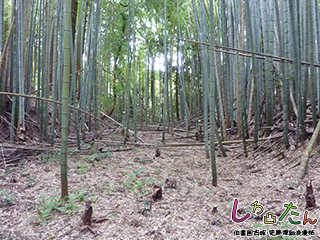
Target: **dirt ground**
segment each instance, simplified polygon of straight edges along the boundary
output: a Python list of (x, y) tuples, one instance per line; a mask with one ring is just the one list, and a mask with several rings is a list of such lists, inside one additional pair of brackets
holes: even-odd
[[(244, 157), (242, 144), (238, 143), (225, 145), (228, 157), (222, 157), (221, 151), (216, 146), (218, 181), (218, 187), (212, 187), (211, 162), (205, 156), (205, 146), (175, 147), (161, 148), (161, 156), (155, 157), (155, 148), (129, 145), (117, 147), (101, 140), (83, 145), (81, 151), (69, 147), (68, 167), (69, 192), (70, 198), (68, 204), (60, 201), (60, 173), (59, 154), (51, 153), (34, 154), (26, 159), (21, 159), (18, 165), (6, 168), (2, 165), (0, 171), (0, 239), (177, 239), (271, 239), (266, 235), (281, 229), (281, 239), (320, 239), (319, 223), (303, 225), (306, 209), (306, 182), (312, 180), (314, 195), (317, 205), (320, 194), (319, 163), (320, 156), (318, 144), (309, 161), (308, 175), (295, 190), (289, 190), (288, 186), (296, 177), (305, 143), (297, 148), (292, 145), (285, 150), (280, 138), (263, 142), (259, 142), (259, 149), (253, 150), (253, 144), (248, 144), (248, 158)], [(94, 221), (90, 229), (79, 222), (84, 211), (84, 201), (87, 197), (92, 200)], [(161, 139), (161, 131), (149, 131), (137, 133), (148, 143), (157, 144)], [(154, 201), (150, 207), (151, 197), (155, 185), (162, 187), (162, 199)], [(320, 216), (320, 211), (317, 207), (307, 211), (307, 217), (313, 221)], [(235, 219), (241, 219), (249, 212), (251, 217), (239, 223), (232, 219), (232, 212), (237, 199)], [(266, 224), (262, 218), (268, 214), (276, 218), (276, 224)], [(168, 143), (195, 143), (193, 139), (167, 140)], [(255, 236), (235, 236), (243, 230), (251, 230)], [(286, 208), (291, 203), (298, 209)], [(257, 200), (255, 212), (251, 204)], [(176, 137), (168, 135), (168, 139)], [(289, 209), (287, 215), (283, 214)], [(284, 215), (282, 221), (278, 220)]]

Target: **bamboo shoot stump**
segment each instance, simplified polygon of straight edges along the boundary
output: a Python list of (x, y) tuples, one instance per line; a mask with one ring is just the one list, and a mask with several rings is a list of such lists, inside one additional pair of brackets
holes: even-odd
[(88, 198), (85, 202), (85, 204), (86, 202), (85, 211), (81, 219), (82, 219), (83, 225), (86, 225), (91, 226), (92, 216), (93, 208), (92, 210), (91, 202)]

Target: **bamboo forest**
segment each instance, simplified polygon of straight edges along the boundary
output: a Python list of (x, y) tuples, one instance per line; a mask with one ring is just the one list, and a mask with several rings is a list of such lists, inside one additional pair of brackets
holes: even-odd
[(320, 107), (320, 1), (315, 0), (24, 0), (0, 0), (0, 239), (12, 240), (57, 239), (222, 239), (320, 239), (318, 196), (320, 197), (320, 180), (317, 176), (320, 170)]

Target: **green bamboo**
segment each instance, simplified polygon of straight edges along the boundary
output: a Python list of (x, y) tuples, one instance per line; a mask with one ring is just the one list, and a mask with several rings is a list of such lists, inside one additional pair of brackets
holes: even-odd
[(159, 117), (159, 124), (160, 126), (162, 121), (163, 115), (164, 99), (163, 95), (164, 91), (164, 86), (163, 88), (164, 83), (164, 79), (162, 78), (163, 74), (163, 72), (161, 71), (159, 71), (159, 99), (158, 103)]
[[(231, 81), (229, 75), (229, 65), (228, 67), (229, 59), (229, 54), (225, 53), (222, 53), (222, 71), (221, 69), (222, 75), (222, 86), (224, 90), (223, 98), (225, 99), (225, 120), (227, 124), (228, 127), (231, 127), (231, 131), (233, 131), (233, 126), (232, 122), (233, 116), (233, 101)], [(220, 0), (220, 8), (221, 16), (220, 14), (221, 19), (220, 24), (221, 22), (221, 41), (223, 46), (227, 46), (229, 45), (227, 29), (227, 21), (226, 12), (228, 8), (226, 6), (225, 0)]]
[[(0, 49), (1, 57), (4, 51), (4, 0), (0, 0)], [(0, 91), (3, 91), (4, 87), (4, 74), (1, 73), (0, 76)], [(3, 100), (3, 96), (0, 96), (0, 114), (2, 117), (3, 113), (3, 105), (4, 101)]]
[[(72, 54), (72, 73), (71, 78), (72, 86), (71, 88), (72, 96), (71, 100), (72, 104), (78, 104), (78, 97), (76, 97), (80, 95), (80, 83), (82, 75), (82, 73), (75, 74), (79, 69), (76, 68), (79, 67), (81, 68), (81, 61), (82, 60), (78, 61), (80, 56), (80, 60), (81, 58), (82, 53), (81, 49), (82, 37), (82, 26), (83, 18), (84, 4), (84, 0), (82, 0), (80, 9), (79, 13), (79, 17), (77, 22), (77, 26), (75, 36), (74, 44), (74, 48), (71, 48)], [(79, 149), (80, 147), (80, 125), (79, 120), (80, 116), (78, 111), (74, 111), (75, 116), (75, 120), (74, 122), (76, 130), (77, 145)], [(78, 75), (79, 74), (80, 76), (79, 78)], [(77, 95), (77, 91), (78, 89), (78, 93)]]
[[(109, 82), (110, 62), (110, 57), (108, 57), (107, 62), (106, 82), (106, 86), (105, 93), (102, 91), (103, 87), (102, 81), (104, 60), (105, 58), (105, 53), (107, 41), (106, 40), (107, 35), (105, 32), (103, 42), (103, 48), (102, 52), (101, 57), (102, 60), (100, 64), (101, 68), (99, 74), (99, 102), (99, 109), (100, 109), (103, 107), (101, 106), (102, 102), (103, 93), (107, 101), (107, 106), (109, 106), (109, 90), (108, 86)], [(109, 18), (109, 16), (111, 5), (112, 2), (110, 0), (108, 7), (106, 20), (105, 31), (107, 30), (107, 26)], [(82, 9), (81, 12), (79, 13), (82, 13)]]
[[(53, 56), (52, 63), (54, 67), (57, 63), (57, 46), (58, 26), (58, 22), (60, 15), (61, 5), (60, 0), (57, 0), (56, 5), (54, 23), (53, 30), (54, 28), (53, 39)], [(55, 127), (56, 111), (56, 104), (52, 103), (51, 106), (52, 111), (51, 114), (51, 146), (55, 145), (54, 144), (54, 138), (55, 134), (54, 131)], [(57, 99), (57, 81), (56, 77), (57, 72), (55, 67), (54, 68), (52, 72), (52, 99), (55, 100)]]
[[(283, 115), (283, 129), (284, 143), (287, 149), (290, 145), (289, 146), (288, 133), (288, 96), (289, 94), (288, 83), (286, 75), (286, 64), (283, 60), (280, 65), (282, 76), (282, 90), (283, 94), (282, 95)], [(280, 23), (280, 17), (278, 0), (274, 0), (275, 4), (276, 16), (276, 21), (277, 31), (279, 42), (279, 55), (280, 57), (284, 57), (284, 48), (285, 50), (284, 44), (284, 40)]]
[[(179, 76), (180, 84), (180, 102), (181, 118), (185, 120), (186, 126), (186, 130), (187, 136), (189, 135), (188, 118), (187, 102), (186, 95), (186, 90), (184, 72), (184, 51), (183, 44), (178, 41), (179, 52), (181, 55), (181, 62), (179, 62), (180, 58), (179, 59), (179, 54), (177, 54), (178, 58), (177, 60), (178, 70), (180, 72)], [(181, 33), (180, 16), (179, 7), (179, 3), (177, 0), (178, 25), (178, 36), (180, 40), (181, 38)]]
[[(26, 87), (25, 91), (26, 93), (30, 93), (31, 91), (32, 71), (33, 70), (32, 65), (33, 64), (32, 60), (34, 56), (33, 57), (34, 39), (35, 29), (36, 21), (34, 21), (37, 14), (37, 7), (35, 10), (35, 15), (34, 12), (34, 8), (35, 2), (36, 1), (32, 0), (30, 20), (30, 29), (29, 34), (28, 53), (27, 63), (26, 76)], [(25, 103), (26, 112), (29, 114), (30, 110), (30, 102), (28, 98), (27, 100), (26, 98)], [(37, 3), (38, 5), (38, 0)]]
[[(74, 43), (74, 47), (71, 47), (70, 49), (71, 59), (71, 63), (70, 67), (71, 77), (69, 98), (69, 102), (74, 105), (76, 102), (77, 89), (76, 88), (76, 57), (78, 48), (76, 47), (77, 45), (77, 38), (75, 35), (76, 40), (74, 42), (73, 38), (73, 34), (71, 34), (71, 42)], [(80, 137), (78, 116), (76, 111), (74, 111), (74, 113), (76, 117), (74, 120), (75, 127), (77, 140), (77, 147), (80, 148)], [(69, 121), (68, 132), (70, 129), (70, 125), (71, 121)], [(71, 109), (69, 109), (69, 114), (71, 117)]]
[(317, 90), (316, 81), (316, 72), (314, 64), (315, 60), (315, 41), (314, 26), (313, 28), (314, 20), (313, 18), (314, 14), (314, 8), (312, 2), (313, 1), (306, 1), (307, 5), (306, 14), (306, 16), (309, 16), (307, 24), (307, 28), (306, 30), (309, 41), (306, 46), (309, 47), (309, 55), (307, 55), (308, 59), (310, 63), (310, 95), (311, 105), (313, 124), (313, 128), (315, 129), (317, 124), (317, 120), (316, 99), (316, 94)]
[(65, 5), (65, 9), (64, 16), (65, 14), (64, 43), (64, 54), (63, 59), (64, 57), (63, 72), (63, 81), (62, 104), (62, 110), (61, 133), (61, 198), (64, 198), (68, 196), (68, 186), (67, 167), (68, 169), (67, 158), (68, 147), (67, 143), (68, 137), (69, 113), (69, 109), (68, 105), (69, 101), (69, 83), (70, 75), (71, 39), (71, 0), (66, 0)]
[(140, 55), (138, 55), (138, 61), (139, 77), (139, 102), (140, 118), (140, 132), (142, 129), (143, 113), (143, 94), (142, 79), (142, 75), (141, 64)]
[[(208, 133), (208, 72), (209, 74), (208, 68), (206, 65), (208, 61), (207, 51), (206, 47), (202, 44), (200, 46), (200, 55), (201, 67), (203, 86), (203, 108), (204, 124), (203, 124), (205, 139), (205, 145), (206, 157), (209, 158), (210, 154), (209, 155)], [(206, 21), (204, 17), (204, 8), (202, 4), (200, 2), (200, 15), (199, 17), (197, 11), (196, 7), (195, 2), (196, 1), (192, 0), (194, 17), (195, 17), (196, 27), (200, 42), (206, 42), (206, 27), (205, 25)], [(201, 22), (202, 24), (199, 23)]]
[[(42, 47), (43, 37), (43, 33), (42, 35), (43, 30), (42, 29), (44, 24), (43, 23), (43, 10), (41, 6), (43, 6), (43, 0), (40, 0), (39, 15), (39, 23), (38, 42), (38, 55), (37, 59), (38, 61), (37, 66), (38, 70), (37, 75), (37, 89), (39, 89), (37, 92), (37, 97), (43, 97), (43, 95), (41, 95), (42, 91), (41, 83), (43, 78), (41, 77), (43, 66), (43, 57), (41, 53), (43, 49)], [(41, 114), (43, 110), (42, 105), (40, 101), (37, 101), (37, 117), (39, 122), (40, 130), (40, 136), (42, 139), (43, 130), (42, 125), (43, 127), (43, 121), (42, 114)]]
[(132, 33), (133, 51), (132, 55), (133, 61), (133, 86), (134, 104), (133, 102), (134, 107), (133, 111), (134, 115), (134, 120), (133, 118), (134, 124), (134, 136), (135, 140), (133, 141), (137, 142), (137, 94), (136, 83), (136, 79), (135, 60), (136, 49), (135, 42), (135, 4), (135, 0), (133, 0), (132, 5)]
[[(17, 50), (17, 54), (18, 60), (17, 58), (18, 68), (18, 91), (20, 94), (24, 94), (24, 63), (23, 59), (24, 51), (24, 45), (23, 41), (24, 35), (23, 37), (24, 32), (23, 23), (23, 15), (24, 11), (23, 2), (22, 0), (18, 0), (17, 7), (18, 5), (17, 22), (17, 40), (18, 38), (17, 45), (18, 43)], [(25, 121), (24, 117), (25, 113), (24, 114), (25, 106), (25, 99), (20, 97), (19, 100), (19, 119), (18, 124), (20, 128), (25, 129)]]
[[(273, 79), (272, 72), (273, 68), (272, 65), (272, 59), (267, 58), (265, 64), (265, 77), (266, 99), (266, 136), (270, 135), (271, 126), (273, 125)], [(274, 30), (273, 32), (274, 26), (274, 20), (273, 16), (274, 16), (273, 10), (274, 8), (269, 6), (269, 4), (265, 0), (262, 1), (263, 33), (263, 44), (266, 54), (272, 54), (273, 46)], [(270, 5), (273, 6), (273, 0)]]
[[(16, 51), (17, 41), (17, 27), (16, 27), (11, 40), (10, 63), (10, 89), (13, 93), (17, 93), (18, 91), (18, 84), (17, 79), (18, 81), (17, 71), (18, 73), (17, 64), (17, 60), (15, 54), (17, 50)], [(16, 125), (16, 121), (18, 114), (17, 112), (18, 108), (17, 104), (18, 100), (16, 97), (12, 98), (11, 112), (11, 116), (10, 137), (10, 143), (12, 144), (14, 141), (15, 131), (14, 133), (14, 128)], [(17, 14), (15, 10), (16, 6), (16, 1), (14, 1), (12, 7), (12, 17), (17, 15), (15, 14)], [(15, 26), (17, 26), (17, 22), (19, 21), (15, 21)]]
[[(86, 17), (86, 9), (84, 5), (85, 1), (86, 0), (82, 0), (81, 3), (80, 11), (80, 15), (78, 21), (78, 31), (79, 35), (76, 36), (79, 40), (77, 43), (78, 53), (77, 64), (80, 70), (84, 69), (83, 68), (83, 62), (82, 57), (84, 53), (84, 38), (87, 18)], [(79, 105), (79, 108), (81, 105), (81, 101), (84, 97), (81, 97), (83, 88), (84, 71), (81, 71), (78, 75), (78, 92), (77, 101)], [(81, 122), (79, 122), (79, 130), (81, 131), (83, 128), (84, 119), (85, 115), (76, 115), (76, 119), (81, 119)], [(82, 12), (84, 12), (84, 17), (82, 17)], [(76, 141), (79, 142), (79, 140)], [(88, 4), (87, 2), (86, 5)]]
[[(146, 127), (148, 124), (148, 116), (149, 98), (149, 65), (150, 63), (149, 52), (148, 48), (147, 48), (145, 56), (146, 57), (145, 76), (145, 119)], [(148, 35), (147, 36), (148, 38)]]
[[(95, 5), (90, 5), (90, 9), (89, 11), (90, 15), (88, 37), (87, 39), (88, 43), (87, 45), (88, 49), (88, 59), (87, 68), (88, 66), (87, 75), (87, 93), (89, 94), (84, 95), (85, 103), (85, 107), (89, 107), (90, 111), (94, 110), (94, 104), (96, 103), (95, 98), (96, 98), (94, 90), (95, 88), (95, 66), (94, 51), (95, 45), (94, 40), (95, 31), (94, 33), (95, 21)], [(92, 119), (89, 115), (88, 124), (89, 133), (90, 132), (92, 132)]]
[[(209, 102), (210, 108), (210, 142), (214, 143), (215, 142), (214, 138), (216, 125), (215, 127), (215, 60), (214, 39), (214, 28), (215, 30), (214, 22), (213, 1), (214, 0), (210, 0), (210, 98)], [(210, 144), (211, 163), (212, 175), (212, 184), (213, 186), (217, 186), (217, 172), (216, 167), (215, 150), (215, 146), (214, 144)]]
[[(83, 28), (86, 28), (88, 30), (84, 33), (82, 30), (82, 35), (85, 35), (84, 39), (87, 39), (80, 45), (84, 47), (83, 51), (86, 57), (86, 58), (83, 63), (84, 75), (82, 79), (79, 81), (81, 81), (80, 86), (81, 84), (80, 98), (80, 102), (79, 104), (81, 109), (83, 110), (87, 108), (89, 104), (88, 103), (89, 99), (91, 99), (91, 95), (89, 82), (91, 70), (90, 72), (90, 59), (91, 61), (90, 53), (90, 49), (89, 40), (91, 36), (91, 34), (92, 14), (90, 14), (88, 22), (86, 25), (84, 24)], [(85, 117), (86, 117), (83, 113), (81, 116), (81, 128), (79, 129), (84, 130), (85, 128)], [(88, 10), (89, 14), (93, 11)], [(86, 23), (86, 18), (85, 21)]]
[(165, 58), (164, 65), (165, 69), (164, 74), (164, 92), (163, 99), (164, 97), (163, 116), (163, 122), (162, 139), (162, 143), (165, 143), (165, 134), (167, 118), (168, 98), (168, 88), (167, 69), (167, 0), (165, 0), (164, 5), (164, 34), (163, 38), (164, 52), (164, 60)]
[(155, 121), (156, 112), (155, 95), (155, 61), (156, 56), (153, 53), (151, 47), (149, 48), (149, 52), (151, 55), (151, 63), (150, 80), (150, 91), (151, 97), (152, 113), (151, 111), (152, 117), (152, 123), (156, 122)]
[[(319, 7), (318, 0), (314, 0), (312, 6), (315, 12), (314, 23), (315, 29), (316, 27), (315, 34), (318, 43), (320, 40), (320, 30), (319, 21), (320, 23), (319, 14)], [(318, 106), (320, 106), (320, 69), (318, 68), (317, 67), (316, 81), (316, 85), (317, 89), (316, 93), (317, 101)], [(316, 58), (316, 62), (319, 62), (320, 60), (320, 49), (319, 44), (316, 44), (315, 46), (316, 48), (315, 53)], [(319, 115), (320, 111), (320, 107), (317, 108), (317, 112)]]
[[(228, 54), (227, 59), (227, 66), (228, 76), (227, 74), (229, 85), (229, 90), (230, 94), (229, 98), (230, 106), (230, 110), (231, 126), (231, 131), (234, 132), (234, 126), (233, 122), (236, 120), (233, 108), (234, 103), (236, 88), (236, 72), (234, 67), (231, 66), (235, 66), (236, 57), (237, 56)], [(233, 14), (230, 0), (226, 1), (226, 16), (227, 20), (226, 24), (227, 30), (227, 46), (232, 47), (234, 47), (235, 42), (234, 41), (235, 30), (234, 27), (233, 18), (234, 12)], [(249, 88), (251, 82), (249, 80), (248, 85)]]
[(98, 39), (100, 30), (101, 29), (100, 24), (99, 18), (100, 12), (100, 0), (96, 1), (95, 15), (93, 24), (94, 28), (94, 34), (92, 35), (94, 38), (92, 42), (93, 58), (92, 65), (93, 63), (93, 79), (92, 77), (93, 83), (93, 109), (95, 118), (94, 121), (95, 128), (94, 129), (96, 139), (99, 135), (99, 121), (97, 121), (99, 114), (99, 108), (98, 99), (99, 101), (98, 92), (98, 80), (97, 82), (98, 76), (97, 65), (98, 53), (98, 49), (100, 48)]
[[(63, 50), (64, 46), (64, 35), (65, 31), (64, 30), (65, 22), (64, 17), (65, 19), (65, 13), (64, 15), (65, 9), (65, 3), (64, 1), (60, 1), (60, 25), (59, 30), (60, 28), (59, 41), (58, 57), (57, 70), (57, 97), (59, 102), (62, 102), (62, 84), (63, 86), (61, 79), (63, 79), (63, 58), (64, 54)], [(62, 106), (58, 105), (60, 106), (57, 107), (58, 119), (61, 124), (62, 109)]]
[[(260, 114), (259, 107), (258, 86), (259, 82), (258, 81), (258, 77), (256, 73), (258, 72), (257, 68), (257, 64), (255, 55), (253, 53), (252, 58), (252, 68), (253, 80), (252, 84), (253, 84), (254, 106), (254, 112), (255, 110), (254, 119), (254, 141), (256, 145), (258, 141), (258, 134)], [(250, 6), (248, 2), (246, 0), (245, 7), (245, 15), (247, 34), (248, 41), (247, 45), (249, 49), (251, 49), (254, 51), (258, 50), (257, 49), (255, 39), (257, 35), (257, 27), (252, 25), (252, 20), (250, 12)], [(240, 113), (240, 120), (242, 123), (241, 125), (245, 124), (246, 125), (246, 117), (242, 115), (245, 114), (246, 105), (245, 100), (245, 96), (242, 92), (241, 94), (242, 98), (240, 102), (242, 107), (239, 107), (242, 109), (239, 109)], [(240, 85), (244, 86), (245, 85), (244, 81), (245, 81), (243, 77), (242, 77), (240, 82), (242, 83)], [(254, 10), (258, 8), (255, 6), (256, 7), (252, 9), (254, 15), (255, 14)], [(245, 136), (245, 133), (242, 134), (243, 140)], [(242, 129), (245, 130), (245, 126), (242, 126)], [(249, 99), (250, 102), (253, 99)], [(245, 143), (244, 146), (245, 148)]]
[(295, 84), (296, 92), (295, 90), (298, 108), (298, 117), (296, 129), (296, 134), (295, 143), (298, 144), (300, 131), (300, 126), (303, 127), (301, 123), (302, 119), (302, 101), (298, 101), (301, 99), (301, 82), (300, 84), (301, 76), (301, 70), (300, 61), (301, 57), (300, 50), (300, 39), (299, 35), (298, 24), (299, 18), (298, 20), (296, 16), (300, 15), (299, 14), (298, 8), (295, 3), (296, 2), (290, 1), (289, 2), (289, 9), (291, 21), (290, 26), (291, 24), (292, 32), (293, 51), (294, 53), (294, 62)]
[(4, 40), (4, 30), (5, 32), (4, 27), (4, 0), (0, 0), (0, 48), (1, 56), (3, 51), (5, 41)]
[[(192, 97), (190, 103), (191, 101), (191, 106), (192, 114), (196, 114), (198, 112), (196, 112), (198, 108), (197, 96), (198, 94), (197, 84), (196, 75), (195, 64), (194, 55), (193, 46), (190, 42), (189, 49), (190, 47), (190, 52), (189, 57), (190, 55), (191, 69), (192, 83), (190, 91), (191, 91), (191, 94), (190, 94)], [(194, 38), (191, 34), (190, 30), (190, 26), (187, 26), (188, 38), (190, 39)], [(190, 13), (189, 15), (189, 21), (190, 19)]]
[[(228, 115), (223, 111), (226, 111), (226, 108), (224, 108), (225, 104), (225, 99), (224, 88), (223, 83), (224, 85), (223, 78), (219, 76), (221, 76), (221, 68), (220, 53), (216, 55), (216, 60), (215, 58), (216, 63), (215, 65), (216, 79), (216, 83), (217, 97), (215, 97), (219, 100), (217, 101), (219, 110), (217, 111), (219, 119), (218, 119), (221, 126), (222, 126), (221, 133), (222, 139), (224, 139), (227, 137), (226, 130), (226, 126), (225, 115)], [(217, 36), (220, 36), (220, 23), (219, 12), (220, 11), (216, 10), (216, 28)], [(220, 44), (220, 37), (218, 37), (216, 41), (217, 44)], [(219, 4), (216, 4), (216, 8), (217, 8)], [(235, 14), (236, 18), (237, 14)]]
[[(43, 87), (44, 93), (44, 97), (47, 98), (49, 97), (49, 80), (50, 62), (49, 64), (50, 58), (50, 53), (51, 41), (52, 37), (50, 34), (51, 18), (50, 20), (51, 12), (51, 0), (48, 0), (46, 4), (46, 22), (45, 41), (45, 70), (44, 75), (45, 73), (44, 84), (44, 89)], [(44, 104), (44, 108), (43, 115), (44, 121), (46, 121), (48, 113), (48, 104), (46, 101)], [(44, 123), (44, 134), (46, 140), (47, 138), (47, 125), (48, 124)]]
[(131, 0), (129, 0), (128, 13), (128, 27), (127, 52), (127, 67), (126, 86), (126, 91), (125, 114), (125, 129), (124, 144), (126, 143), (128, 139), (129, 129), (129, 125), (130, 105), (130, 88), (131, 70), (131, 66), (130, 47), (130, 41), (131, 39), (130, 34), (130, 30), (131, 18), (130, 20), (131, 15), (131, 11), (130, 7), (131, 3)]
[[(310, 31), (308, 25), (308, 19), (309, 19), (307, 11), (308, 11), (308, 4), (305, 0), (299, 4), (300, 8), (299, 13), (300, 11), (300, 25), (299, 30), (300, 28), (301, 49), (301, 60), (305, 60), (309, 59), (310, 52), (309, 54), (310, 45), (308, 47), (310, 35)], [(301, 90), (302, 97), (301, 95), (302, 109), (302, 115), (303, 123), (306, 116), (306, 112), (308, 96), (308, 85), (310, 81), (309, 71), (309, 67), (307, 67), (302, 69)]]
[[(209, 88), (208, 84), (209, 78), (209, 69), (208, 65), (207, 65), (209, 61), (207, 47), (203, 46), (201, 46), (201, 60), (202, 60), (201, 64), (201, 68), (203, 76), (203, 107), (204, 123), (203, 127), (204, 127), (205, 146), (206, 152), (206, 158), (210, 157), (209, 151), (208, 130), (208, 107), (209, 101), (208, 103), (209, 95)], [(200, 25), (201, 29), (201, 40), (202, 42), (206, 42), (207, 36), (207, 23), (205, 18), (205, 14), (204, 3), (202, 2), (200, 6), (200, 17), (202, 24)]]
[[(263, 92), (263, 69), (262, 71), (263, 66), (263, 62), (254, 58), (252, 60), (254, 64), (253, 65), (255, 69), (255, 71), (253, 71), (254, 79), (254, 83), (253, 81), (254, 87), (253, 91), (254, 97), (254, 137), (256, 146), (257, 146), (258, 136), (258, 132), (260, 128), (260, 121), (261, 111), (259, 105), (261, 101), (262, 97), (259, 93)], [(261, 19), (260, 5), (260, 1), (256, 1), (254, 5), (252, 21), (253, 21), (253, 32), (251, 36), (253, 40), (253, 44), (254, 50), (259, 51), (257, 52), (262, 52), (262, 44), (260, 44), (262, 41), (261, 35), (262, 35), (260, 19)]]

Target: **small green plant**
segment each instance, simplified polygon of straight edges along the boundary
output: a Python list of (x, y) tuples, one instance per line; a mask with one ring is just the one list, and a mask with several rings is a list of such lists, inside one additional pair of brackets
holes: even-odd
[(61, 154), (60, 150), (53, 150), (55, 151), (50, 151), (49, 153), (49, 151), (43, 154), (37, 156), (38, 159), (43, 163), (54, 161), (57, 161), (59, 159)]
[(108, 218), (110, 218), (114, 216), (116, 216), (117, 212), (117, 209), (115, 209), (114, 212), (108, 215)]
[(143, 164), (147, 163), (146, 162), (145, 158), (141, 157), (140, 158), (138, 161)]
[(70, 192), (71, 194), (70, 199), (74, 199), (73, 201), (84, 202), (85, 196), (91, 197), (93, 195), (89, 194), (85, 194), (85, 190), (83, 189), (79, 189), (81, 190), (71, 190)]
[(104, 169), (108, 169), (109, 167), (109, 163), (104, 164), (106, 165), (100, 165), (100, 167)]
[(12, 199), (13, 195), (14, 194), (8, 194), (7, 190), (1, 190), (0, 193), (0, 202), (3, 202), (5, 204), (9, 204), (7, 205), (14, 204), (14, 200)]
[(74, 212), (78, 209), (80, 209), (80, 206), (76, 205), (75, 202), (75, 197), (70, 197), (67, 203), (63, 206), (56, 208), (60, 211), (62, 211), (66, 213), (66, 214)]
[(115, 189), (115, 187), (114, 183), (110, 183), (109, 186), (111, 190)]
[(75, 172), (79, 175), (85, 174), (86, 171), (90, 169), (87, 165), (82, 165), (78, 163), (74, 165), (76, 167), (74, 168), (78, 170)]
[(27, 186), (30, 187), (32, 186), (36, 179), (36, 177), (34, 176), (32, 177), (30, 177), (28, 181)]
[(27, 203), (28, 207), (27, 209), (29, 209), (34, 208), (34, 204), (32, 203)]
[(145, 196), (149, 194), (149, 191), (141, 191), (141, 193), (144, 197)]
[(91, 149), (91, 145), (86, 143), (81, 143), (80, 146), (81, 149), (90, 150)]
[(130, 182), (134, 185), (136, 186), (134, 187), (141, 188), (145, 185), (145, 182), (137, 180), (132, 182)]
[(71, 190), (70, 193), (74, 193), (69, 195), (69, 197), (68, 201), (63, 201), (62, 199), (58, 199), (56, 195), (53, 195), (47, 198), (43, 195), (42, 194), (38, 196), (36, 208), (37, 208), (38, 217), (33, 217), (31, 218), (42, 225), (45, 225), (47, 221), (48, 221), (53, 218), (53, 214), (61, 212), (67, 214), (74, 212), (82, 208), (77, 204), (84, 201), (84, 192), (85, 191), (81, 190), (73, 192)]
[(110, 194), (110, 191), (111, 193), (114, 189), (115, 191), (115, 187), (116, 188), (114, 183), (110, 182), (112, 183), (107, 184), (106, 182), (104, 185), (105, 186), (107, 190), (106, 195)]
[[(146, 201), (143, 201), (143, 207), (138, 211), (143, 215), (145, 215), (149, 210), (150, 212), (151, 207), (150, 202), (148, 200), (144, 200)], [(139, 202), (136, 203), (139, 204)]]
[[(137, 178), (146, 174), (147, 173), (148, 175), (148, 172), (143, 172), (144, 168), (139, 168), (141, 169), (133, 170), (133, 173), (129, 173), (128, 172), (127, 177), (124, 181), (123, 179), (122, 182), (123, 187), (130, 191), (134, 191), (134, 193), (139, 194), (145, 195), (148, 194), (147, 187), (145, 187), (146, 183), (145, 181), (138, 180)], [(149, 181), (152, 182), (156, 181), (156, 180), (149, 177)]]
[(96, 153), (92, 155), (88, 155), (83, 157), (83, 158), (88, 160), (92, 162), (97, 162), (102, 160), (100, 159), (110, 158), (112, 154), (109, 151), (108, 153), (104, 154), (106, 153)]
[(138, 177), (144, 174), (145, 172), (144, 173), (144, 168), (139, 168), (141, 169), (133, 170), (133, 171), (136, 177)]
[(37, 205), (37, 209), (38, 217), (32, 217), (32, 219), (38, 222), (42, 225), (45, 225), (48, 220), (52, 218), (52, 214), (57, 211), (58, 206), (62, 203), (62, 200), (56, 200), (56, 196), (52, 196), (47, 198), (45, 198), (45, 196), (41, 194), (38, 198), (37, 201), (39, 205)]
[(208, 194), (212, 193), (211, 192), (210, 190), (205, 189), (204, 191)]
[(157, 180), (151, 177), (148, 177), (148, 181), (151, 183), (153, 183)]
[(70, 149), (72, 154), (77, 153), (75, 152), (79, 152), (81, 151), (77, 148), (72, 148)]
[(2, 172), (2, 176), (10, 177), (13, 171), (13, 168), (9, 168), (11, 169), (7, 170), (3, 173)]
[(24, 157), (20, 162), (19, 160), (18, 166), (21, 167), (23, 166), (26, 161), (26, 159)]
[(114, 154), (109, 150), (111, 149), (107, 149), (106, 156), (108, 158), (109, 158)]
[(108, 190), (106, 194), (108, 194), (116, 188), (117, 187), (113, 184), (115, 183), (109, 183), (109, 186), (106, 182), (104, 185)]

